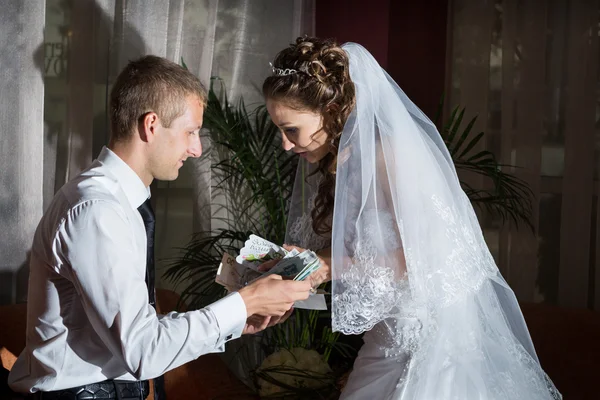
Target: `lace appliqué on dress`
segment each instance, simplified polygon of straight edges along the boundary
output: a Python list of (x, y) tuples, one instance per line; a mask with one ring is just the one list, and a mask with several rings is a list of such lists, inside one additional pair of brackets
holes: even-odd
[(386, 357), (397, 357), (406, 354), (414, 354), (420, 347), (422, 336), (422, 323), (416, 318), (411, 318), (391, 317), (377, 324), (367, 333), (368, 337), (365, 334), (365, 340), (373, 341), (377, 343), (380, 349)]
[[(312, 216), (309, 210), (296, 219), (291, 226), (288, 233), (292, 243), (290, 243), (306, 249), (317, 251), (330, 246), (330, 239), (321, 236), (315, 233), (312, 226)], [(316, 194), (308, 201), (312, 208)]]

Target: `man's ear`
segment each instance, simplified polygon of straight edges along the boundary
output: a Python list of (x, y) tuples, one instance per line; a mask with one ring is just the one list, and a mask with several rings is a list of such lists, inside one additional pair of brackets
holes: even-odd
[(138, 134), (140, 135), (140, 139), (145, 142), (150, 143), (154, 141), (157, 128), (160, 124), (158, 116), (155, 112), (148, 112), (141, 117), (138, 126)]

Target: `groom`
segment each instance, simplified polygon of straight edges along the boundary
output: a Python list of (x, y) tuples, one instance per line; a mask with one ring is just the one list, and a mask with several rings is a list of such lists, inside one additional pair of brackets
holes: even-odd
[(148, 393), (147, 381), (207, 353), (223, 351), (225, 343), (242, 335), (255, 333), (286, 318), (294, 302), (308, 298), (311, 283), (285, 280), (275, 274), (259, 280), (200, 310), (158, 316), (154, 307), (154, 214), (151, 207), (149, 186), (154, 179), (175, 180), (186, 158), (201, 156), (200, 134), (207, 95), (199, 80), (183, 68), (163, 58), (147, 56), (128, 64), (116, 80), (110, 96), (111, 141), (91, 166), (60, 189), (38, 225), (31, 250), (26, 347), (19, 357), (9, 376), (9, 383), (14, 391), (35, 393), (34, 399), (83, 399), (94, 398), (145, 399)]

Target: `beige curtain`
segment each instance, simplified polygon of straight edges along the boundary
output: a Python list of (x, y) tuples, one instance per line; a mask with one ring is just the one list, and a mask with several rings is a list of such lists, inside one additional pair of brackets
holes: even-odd
[(448, 106), (465, 105), (469, 117), (478, 116), (477, 129), (487, 132), (486, 148), (495, 153), (502, 162), (520, 167), (512, 171), (529, 184), (534, 194), (533, 203), (535, 234), (483, 215), (482, 220), (486, 237), (501, 270), (522, 301), (544, 301), (564, 306), (600, 309), (600, 223), (598, 183), (600, 144), (600, 2), (596, 0), (495, 0), (489, 1), (453, 0), (450, 7), (449, 42), (449, 75), (447, 91), (451, 97)]
[[(0, 111), (0, 304), (24, 300), (27, 281), (26, 260), (35, 228), (56, 190), (89, 164), (108, 140), (106, 108), (107, 95), (118, 72), (130, 60), (145, 54), (156, 54), (178, 62), (182, 61), (208, 85), (211, 76), (221, 76), (233, 102), (242, 95), (248, 104), (260, 102), (259, 86), (269, 72), (268, 63), (275, 53), (299, 35), (313, 32), (314, 0), (45, 0), (3, 0), (0, 18), (0, 92), (2, 96)], [(158, 182), (153, 185), (153, 197), (157, 218), (157, 260), (172, 256), (175, 247), (185, 245), (193, 231), (211, 230), (211, 178), (209, 157), (204, 157), (186, 164), (177, 181), (168, 183)], [(202, 143), (208, 153), (211, 143)]]
[(3, 1), (0, 28), (0, 93), (2, 105), (0, 109), (0, 303), (15, 302), (17, 281), (26, 283), (26, 273), (22, 272), (29, 248), (24, 243), (30, 244), (33, 232), (43, 212), (44, 160), (44, 144), (45, 140), (43, 120), (44, 88), (42, 76), (43, 53), (40, 51), (43, 45), (43, 32), (45, 9), (42, 2), (34, 1)]

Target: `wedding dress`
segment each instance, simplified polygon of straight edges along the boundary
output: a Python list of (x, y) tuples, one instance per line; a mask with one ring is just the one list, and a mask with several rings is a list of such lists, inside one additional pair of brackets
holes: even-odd
[(417, 108), (363, 47), (351, 43), (343, 46), (350, 59), (350, 74), (357, 93), (356, 105), (345, 126), (340, 142), (336, 172), (336, 188), (331, 237), (324, 238), (313, 232), (310, 214), (319, 178), (303, 160), (299, 164), (288, 220), (287, 243), (314, 250), (332, 246), (332, 330), (348, 334), (365, 333), (364, 341), (341, 399), (448, 400), (532, 400), (561, 399), (561, 395), (541, 368), (514, 293), (502, 277), (486, 245), (470, 201), (461, 188), (448, 150), (433, 123)]

